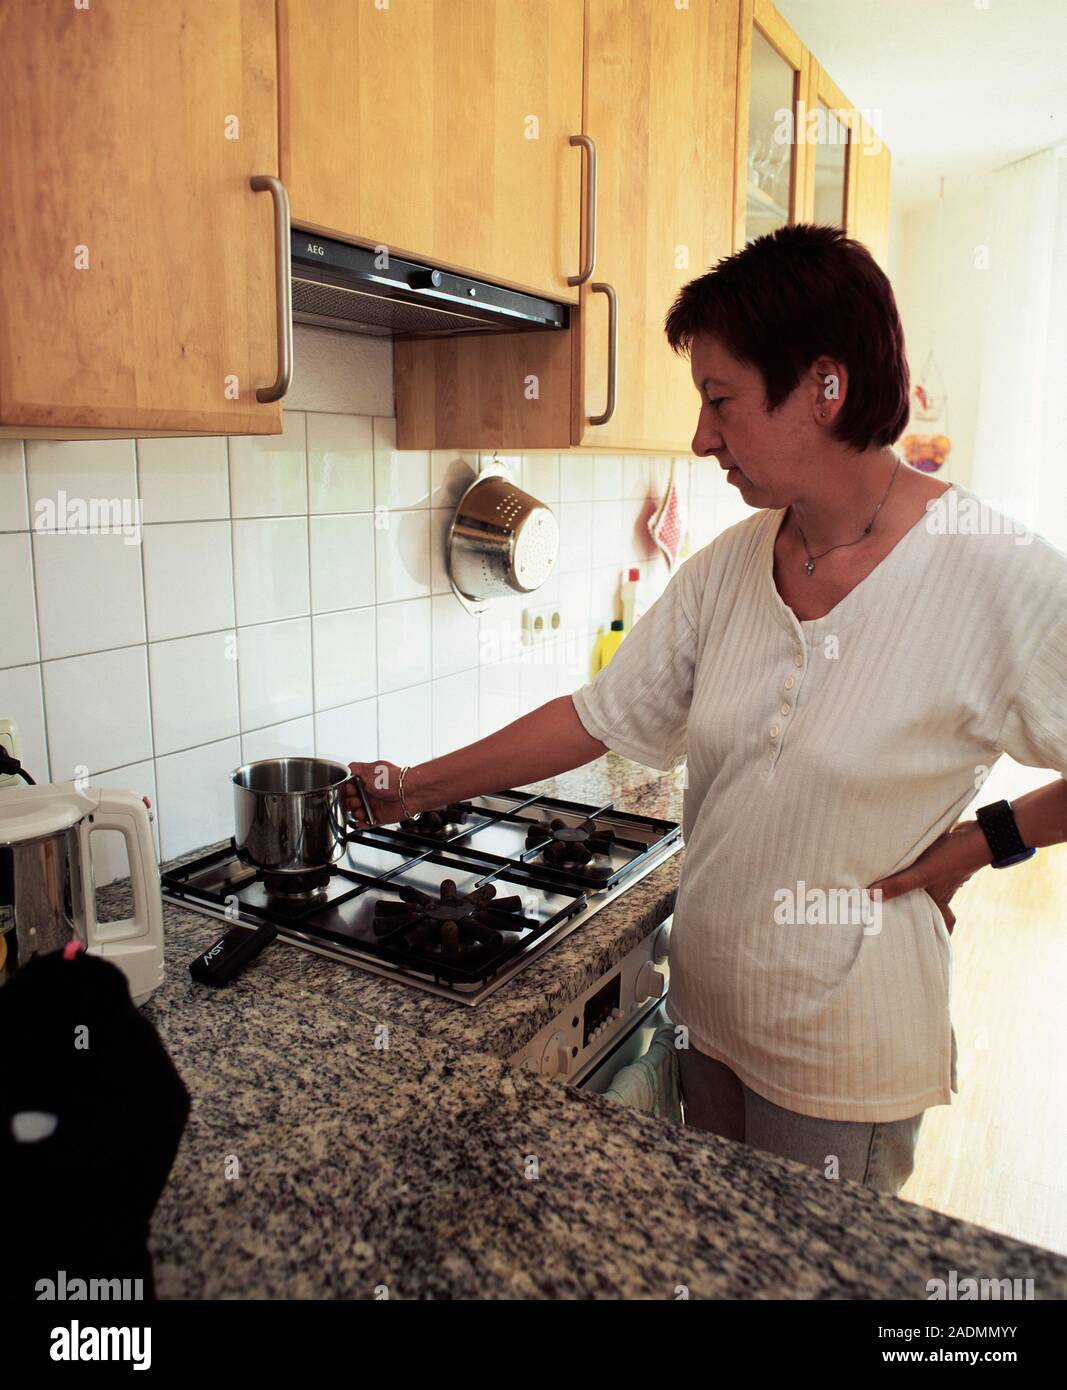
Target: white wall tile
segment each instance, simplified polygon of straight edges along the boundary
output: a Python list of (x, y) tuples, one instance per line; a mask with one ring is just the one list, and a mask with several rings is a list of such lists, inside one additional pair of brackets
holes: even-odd
[(396, 447), (396, 423), (394, 418), (375, 417), (373, 422), (375, 473), (375, 498), (377, 506), (406, 509), (425, 508), (430, 505), (430, 456), (428, 451), (399, 451)]
[(453, 509), (433, 509), (430, 513), (431, 581), (431, 590), (433, 594), (452, 593), (447, 563), (447, 539), (454, 513)]
[(376, 590), (379, 603), (430, 595), (431, 589), (430, 515), (428, 510), (416, 511), (391, 511), (381, 519), (386, 523), (375, 527), (376, 566)]
[(241, 626), (306, 615), (310, 612), (310, 593), (307, 518), (241, 520), (233, 522), (234, 585), (237, 623)]
[(558, 455), (550, 454), (531, 453), (523, 456), (522, 485), (524, 490), (555, 510), (560, 496), (560, 459)]
[(149, 641), (157, 641), (232, 627), (235, 620), (230, 522), (218, 521), (154, 525), (145, 527), (143, 544), (146, 615)]
[(375, 530), (373, 513), (314, 516), (310, 521), (311, 609), (313, 613), (370, 605), (376, 601), (375, 574)]
[(321, 757), (335, 758), (346, 763), (372, 761), (378, 757), (377, 714), (378, 702), (376, 697), (316, 713), (314, 721), (316, 754)]
[(329, 414), (314, 412), (306, 415), (309, 501), (310, 513), (371, 512), (374, 507), (373, 417), (344, 414)]
[(43, 663), (45, 705), (52, 775), (54, 781), (68, 781), (78, 775), (81, 768), (87, 768), (89, 775), (146, 760), (152, 756), (146, 647), (142, 645)]
[(137, 440), (138, 475), (144, 522), (148, 524), (212, 519), (228, 517), (230, 504), (227, 441), (225, 437), (203, 438), (168, 438)]
[(284, 410), (284, 432), (280, 435), (230, 436), (229, 441), (231, 512), (234, 517), (253, 517), (306, 515), (308, 502), (306, 452), (305, 416), (301, 411)]
[(312, 712), (312, 672), (310, 619), (297, 620), (238, 629), (240, 718), (242, 731), (248, 731), (302, 717)]
[(20, 665), (39, 660), (33, 577), (33, 566), (30, 533), (0, 534), (0, 602), (3, 608), (2, 633), (0, 640), (0, 666)]
[(314, 719), (310, 716), (305, 717), (242, 734), (241, 738), (242, 756), (245, 763), (280, 757), (309, 757), (315, 755)]
[(378, 665), (378, 694), (429, 681), (431, 674), (431, 604), (428, 598), (378, 605), (376, 610)]
[(570, 574), (560, 574), (560, 608), (563, 619), (563, 633), (564, 637), (573, 632), (589, 632), (589, 570), (575, 570)]
[(557, 519), (560, 529), (559, 552), (555, 569), (561, 573), (588, 568), (590, 562), (592, 515), (591, 503), (585, 502), (560, 502)]
[(140, 546), (125, 543), (127, 538), (118, 533), (62, 533), (35, 531), (33, 538), (39, 628), (42, 658), (49, 659), (144, 642), (146, 636)]
[(479, 660), (481, 664), (492, 664), (519, 656), (523, 648), (522, 617), (523, 600), (518, 596), (494, 598), (479, 619)]
[(520, 696), (522, 713), (530, 712), (556, 697), (558, 681), (558, 667), (561, 660), (559, 643), (546, 641), (532, 646), (525, 651), (520, 663)]
[(378, 696), (379, 757), (403, 765), (414, 765), (432, 758), (431, 685), (426, 683)]
[(317, 615), (312, 619), (314, 662), (314, 702), (317, 711), (373, 697), (377, 692), (376, 631), (375, 608), (369, 607)]
[(590, 571), (590, 618), (592, 627), (596, 630), (608, 630), (612, 620), (622, 617), (619, 590), (620, 571), (612, 565)]
[(431, 600), (432, 632), (432, 674), (435, 679), (476, 667), (479, 663), (479, 617), (468, 613), (453, 593), (435, 595)]
[(478, 712), (479, 674), (477, 669), (472, 669), (432, 681), (432, 757), (437, 758), (480, 739)]
[[(97, 787), (130, 791), (149, 798), (152, 810), (151, 826), (157, 863), (160, 851), (155, 766), (153, 761), (149, 760), (93, 776), (92, 784)], [(130, 873), (128, 853), (124, 836), (116, 830), (101, 830), (90, 835), (90, 847), (94, 882), (98, 888), (119, 879), (127, 878)], [(107, 920), (101, 913), (99, 920)]]
[(234, 832), (232, 772), (241, 764), (240, 739), (234, 738), (159, 758), (156, 765), (161, 857), (164, 861), (230, 838)]
[(78, 500), (84, 503), (116, 500), (132, 503), (137, 495), (135, 444), (133, 440), (51, 441), (27, 440), (25, 444), (30, 510), (30, 524), (34, 527), (47, 525), (56, 512), (63, 516), (62, 493), (70, 501)]
[(431, 486), (430, 507), (435, 508), (446, 508), (453, 510), (466, 490), (479, 474), (478, 454), (444, 450), (431, 451)]
[(593, 455), (565, 454), (560, 457), (560, 499), (561, 503), (574, 502), (589, 502), (593, 496)]
[(593, 498), (598, 501), (617, 500), (622, 496), (622, 459), (616, 456), (606, 455), (593, 456)]
[(591, 535), (590, 562), (593, 567), (610, 563), (619, 556), (621, 548), (622, 504), (617, 500), (612, 501), (602, 500), (593, 504), (591, 512)]
[(239, 733), (236, 633), (229, 631), (149, 644), (149, 664), (152, 704), (154, 748), (157, 756), (234, 736)]
[(512, 660), (479, 667), (479, 724), (481, 738), (514, 721), (521, 712), (521, 658), (517, 657)]
[(0, 439), (0, 531), (13, 531), (29, 529), (27, 501), (23, 441), (19, 439)]
[(41, 665), (35, 664), (0, 670), (0, 718), (13, 720), (17, 724), (22, 752), (20, 761), (37, 783), (58, 780), (50, 774), (47, 742), (45, 729)]
[(644, 499), (649, 489), (649, 459), (643, 455), (626, 455), (621, 458), (621, 467), (622, 471), (620, 495), (626, 499)]

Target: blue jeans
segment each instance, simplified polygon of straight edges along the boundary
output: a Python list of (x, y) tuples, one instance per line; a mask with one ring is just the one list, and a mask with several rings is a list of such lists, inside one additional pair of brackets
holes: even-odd
[[(828, 1177), (848, 1178), (883, 1193), (897, 1194), (913, 1171), (916, 1142), (924, 1112), (891, 1122), (863, 1122), (828, 1120), (795, 1113), (771, 1103), (747, 1087), (727, 1065), (690, 1047), (677, 1050), (685, 1123), (813, 1167)], [(836, 1169), (830, 1165), (836, 1157)]]

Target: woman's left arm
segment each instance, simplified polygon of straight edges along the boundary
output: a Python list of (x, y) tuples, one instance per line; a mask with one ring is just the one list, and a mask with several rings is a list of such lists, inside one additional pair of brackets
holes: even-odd
[[(870, 892), (880, 888), (883, 902), (919, 888), (927, 889), (942, 912), (950, 933), (956, 920), (948, 903), (956, 892), (976, 871), (992, 862), (990, 849), (977, 820), (959, 821), (935, 841), (906, 869), (867, 886)], [(1061, 777), (1012, 801), (1012, 806), (1021, 837), (1026, 846), (1039, 848), (1067, 841), (1067, 780)]]

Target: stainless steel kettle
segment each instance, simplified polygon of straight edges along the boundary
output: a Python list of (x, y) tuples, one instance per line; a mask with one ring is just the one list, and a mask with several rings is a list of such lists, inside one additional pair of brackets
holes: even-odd
[[(59, 950), (72, 941), (80, 941), (90, 953), (106, 958), (125, 972), (134, 1004), (143, 1004), (163, 980), (163, 939), (160, 885), (148, 812), (141, 797), (130, 791), (78, 786), (72, 782), (21, 787), (0, 792), (0, 982), (32, 956)], [(124, 836), (129, 860), (134, 908), (133, 917), (107, 922), (99, 921), (92, 867), (91, 835), (98, 830), (116, 830)]]

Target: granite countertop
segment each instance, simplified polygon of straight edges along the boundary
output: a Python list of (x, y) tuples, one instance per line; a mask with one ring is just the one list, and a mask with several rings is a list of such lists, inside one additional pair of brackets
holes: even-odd
[[(963, 1276), (1033, 1279), (1036, 1298), (1067, 1296), (1067, 1259), (845, 1181), (831, 1184), (807, 1167), (512, 1069), (503, 1058), (513, 1036), (496, 1013), (482, 1040), (471, 1027), (484, 1013), (404, 990), (402, 1002), (362, 986), (377, 979), (293, 948), (271, 948), (229, 988), (215, 991), (193, 984), (186, 964), (220, 923), (168, 907), (166, 979), (144, 1007), (191, 1092), (192, 1110), (171, 1174), (154, 1215), (150, 1240), (159, 1297), (632, 1298), (927, 1298), (926, 1280)], [(678, 783), (610, 756), (589, 768), (537, 786), (567, 799), (617, 803), (678, 819)], [(567, 974), (578, 980), (607, 945), (592, 935), (583, 955), (578, 941), (616, 906), (611, 904), (544, 959), (558, 963), (571, 946)], [(681, 854), (656, 871), (666, 877), (637, 915), (670, 912)], [(428, 1004), (440, 1002), (464, 1023), (452, 1037)], [(106, 909), (128, 910), (128, 887), (103, 889)], [(540, 962), (498, 992), (502, 1001)], [(514, 994), (519, 1014), (528, 1008), (524, 988)], [(622, 909), (615, 929), (628, 930)]]

